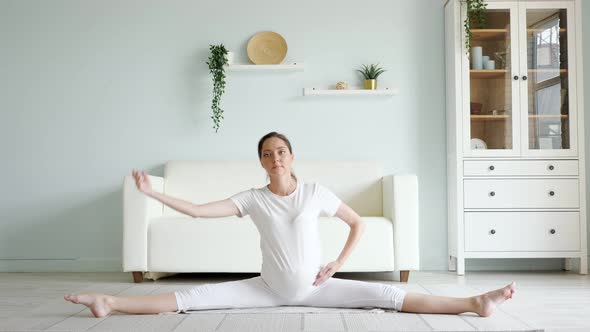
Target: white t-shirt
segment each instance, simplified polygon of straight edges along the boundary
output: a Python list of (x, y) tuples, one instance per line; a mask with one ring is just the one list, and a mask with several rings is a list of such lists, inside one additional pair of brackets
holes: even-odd
[(230, 197), (238, 208), (240, 217), (250, 215), (260, 234), (260, 244), (263, 261), (261, 271), (261, 275), (268, 285), (280, 295), (291, 299), (305, 296), (314, 290), (318, 286), (313, 286), (316, 274), (321, 270), (322, 257), (318, 223), (318, 218), (322, 213), (330, 217), (335, 215), (341, 203), (340, 199), (328, 189), (318, 183), (301, 183), (297, 180), (297, 186), (293, 193), (287, 196), (281, 196), (273, 193), (267, 186), (260, 188), (253, 188), (236, 194)]

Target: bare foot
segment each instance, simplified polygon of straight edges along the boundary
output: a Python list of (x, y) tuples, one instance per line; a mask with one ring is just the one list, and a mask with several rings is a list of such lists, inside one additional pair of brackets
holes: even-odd
[(483, 294), (476, 297), (476, 302), (478, 306), (479, 310), (476, 312), (483, 317), (487, 317), (491, 315), (498, 305), (502, 303), (506, 300), (512, 298), (515, 292), (516, 285), (514, 281), (512, 283), (502, 288), (492, 291)]
[(88, 307), (91, 311), (94, 316), (98, 318), (104, 317), (111, 312), (111, 307), (110, 305), (111, 301), (110, 296), (101, 294), (93, 293), (86, 294), (69, 294), (64, 296), (64, 300), (77, 304), (82, 304)]

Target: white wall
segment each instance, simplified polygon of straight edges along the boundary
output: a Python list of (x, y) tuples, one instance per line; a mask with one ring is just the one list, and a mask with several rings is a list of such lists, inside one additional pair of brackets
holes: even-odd
[[(256, 141), (269, 131), (281, 131), (291, 139), (297, 159), (378, 159), (387, 173), (415, 173), (419, 175), (421, 216), (421, 257), (423, 270), (446, 270), (446, 196), (443, 1), (321, 1), (279, 2), (267, 0), (214, 2), (186, 1), (0, 1), (0, 108), (3, 114), (0, 123), (0, 173), (4, 177), (0, 200), (0, 271), (121, 271), (122, 179), (134, 168), (147, 169), (151, 174), (163, 176), (163, 164), (169, 159), (246, 159), (256, 163)], [(210, 109), (212, 84), (206, 64), (209, 44), (223, 43), (244, 61), (247, 41), (256, 31), (275, 30), (285, 37), (289, 46), (288, 59), (305, 62), (304, 73), (230, 73), (222, 105), (226, 113), (219, 132), (214, 132)], [(354, 70), (363, 63), (380, 62), (388, 70), (379, 81), (382, 86), (398, 86), (400, 94), (392, 98), (302, 98), (302, 87), (327, 86), (341, 80), (361, 85), (361, 77)], [(562, 260), (498, 260), (469, 262), (466, 268), (561, 268)], [(590, 30), (585, 22), (585, 53), (590, 55)], [(590, 16), (590, 5), (584, 4), (584, 16)], [(590, 66), (585, 67), (585, 77), (590, 78)], [(584, 95), (590, 96), (588, 83)]]

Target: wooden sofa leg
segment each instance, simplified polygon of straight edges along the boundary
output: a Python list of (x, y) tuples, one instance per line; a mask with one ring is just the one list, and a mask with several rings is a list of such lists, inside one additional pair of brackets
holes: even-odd
[(142, 283), (143, 281), (143, 272), (132, 272), (133, 278), (134, 283)]
[(402, 270), (401, 272), (400, 270), (400, 282), (408, 282), (409, 274), (410, 271), (406, 270)]

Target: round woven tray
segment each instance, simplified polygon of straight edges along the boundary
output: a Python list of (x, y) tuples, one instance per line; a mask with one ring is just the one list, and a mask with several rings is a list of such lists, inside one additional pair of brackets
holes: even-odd
[(268, 31), (260, 32), (254, 35), (249, 41), (247, 47), (247, 53), (250, 60), (255, 64), (280, 64), (284, 59), (287, 53), (288, 48), (285, 40), (279, 33)]

